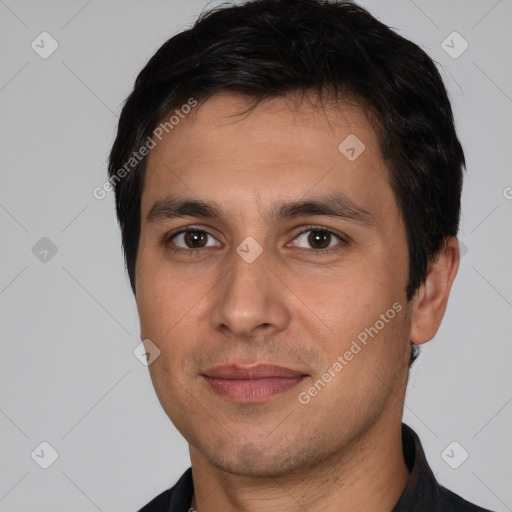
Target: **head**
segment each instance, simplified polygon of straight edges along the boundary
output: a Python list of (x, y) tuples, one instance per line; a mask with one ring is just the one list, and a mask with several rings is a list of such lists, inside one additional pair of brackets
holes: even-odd
[[(257, 0), (204, 12), (192, 27), (168, 40), (143, 68), (123, 109), (109, 163), (128, 274), (138, 304), (142, 339), (150, 339), (162, 352), (149, 368), (161, 405), (194, 449), (217, 466), (234, 471), (270, 474), (298, 468), (307, 461), (324, 457), (386, 418), (400, 418), (408, 369), (416, 357), (415, 346), (432, 339), (441, 321), (458, 263), (458, 232), (464, 156), (454, 128), (452, 113), (444, 85), (434, 63), (417, 45), (401, 37), (353, 3), (312, 0)], [(239, 403), (212, 392), (207, 372), (217, 365), (261, 363), (289, 367), (303, 376), (293, 389), (254, 403)]]

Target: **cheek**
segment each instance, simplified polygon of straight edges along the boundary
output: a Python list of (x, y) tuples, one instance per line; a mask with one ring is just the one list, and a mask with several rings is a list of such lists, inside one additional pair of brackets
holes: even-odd
[(348, 339), (355, 335), (369, 323), (373, 324), (398, 298), (398, 287), (389, 274), (381, 273), (375, 263), (369, 266), (363, 265), (351, 265), (344, 268), (340, 267), (334, 271), (317, 279), (311, 276), (307, 279), (300, 279), (295, 282), (294, 291), (298, 297), (302, 298), (310, 314), (314, 315), (318, 321), (322, 322), (335, 334), (341, 339)]
[(159, 347), (164, 358), (160, 358), (160, 364), (178, 364), (187, 357), (187, 351), (191, 351), (194, 344), (194, 338), (205, 338), (199, 334), (204, 331), (208, 315), (207, 305), (208, 301), (209, 281), (193, 275), (188, 275), (176, 268), (172, 268), (168, 262), (159, 261), (155, 258), (151, 261), (151, 254), (149, 258), (142, 257), (138, 262), (137, 275), (140, 279), (137, 283), (137, 306), (141, 330), (141, 337), (149, 339)]
[[(343, 369), (338, 375), (331, 389), (333, 393), (338, 389), (353, 389), (353, 383), (357, 381), (359, 393), (365, 390), (370, 393), (381, 386), (393, 387), (394, 374), (403, 366), (402, 362), (406, 354), (405, 297), (400, 288), (400, 283), (394, 282), (392, 276), (379, 273), (379, 269), (359, 268), (352, 267), (351, 270), (324, 281), (306, 295), (311, 311), (318, 312), (317, 325), (321, 323), (328, 327), (327, 335), (321, 340), (324, 361), (331, 367), (337, 360), (338, 356), (343, 357)], [(364, 402), (364, 392), (359, 398)]]
[(136, 274), (136, 298), (142, 333), (145, 337), (159, 339), (177, 322), (180, 314), (180, 307), (183, 306), (186, 288), (176, 281), (176, 276), (171, 273), (168, 264), (160, 256), (157, 250), (152, 247), (148, 247), (141, 242), (137, 259)]
[(193, 301), (184, 296), (179, 288), (172, 287), (166, 280), (156, 275), (150, 279), (146, 280), (144, 286), (140, 288), (140, 293), (137, 297), (137, 305), (141, 328), (141, 335), (152, 340), (158, 345), (168, 345), (172, 340), (190, 321), (191, 310), (193, 309)]
[[(170, 319), (168, 303), (169, 298), (168, 287), (167, 283), (157, 268), (148, 264), (145, 259), (140, 257), (137, 262), (136, 285), (136, 298), (137, 306), (141, 327), (141, 335), (146, 338), (157, 339), (163, 323), (167, 323)], [(162, 313), (166, 311), (165, 315)]]

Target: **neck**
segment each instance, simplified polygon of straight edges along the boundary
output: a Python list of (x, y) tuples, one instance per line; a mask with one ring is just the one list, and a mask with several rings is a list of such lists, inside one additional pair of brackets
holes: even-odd
[(199, 512), (240, 512), (266, 512), (270, 509), (286, 512), (301, 510), (329, 512), (391, 512), (398, 501), (407, 483), (409, 475), (403, 455), (400, 420), (391, 423), (378, 422), (343, 449), (315, 466), (306, 468), (299, 472), (271, 478), (255, 478), (226, 472), (212, 465), (194, 447), (190, 448), (194, 486), (194, 496), (190, 505)]

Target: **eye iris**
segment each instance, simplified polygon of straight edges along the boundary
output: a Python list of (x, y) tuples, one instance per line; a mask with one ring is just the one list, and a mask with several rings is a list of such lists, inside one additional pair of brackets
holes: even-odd
[(311, 231), (308, 237), (308, 242), (314, 247), (322, 249), (329, 246), (330, 240), (330, 234), (322, 231)]
[(207, 238), (205, 233), (201, 231), (196, 231), (192, 230), (185, 233), (185, 243), (191, 247), (202, 247), (206, 244)]

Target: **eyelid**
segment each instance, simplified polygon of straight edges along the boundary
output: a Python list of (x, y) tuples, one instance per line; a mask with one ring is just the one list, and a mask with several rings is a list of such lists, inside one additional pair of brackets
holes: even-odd
[[(298, 232), (294, 234), (291, 241), (286, 244), (287, 247), (300, 236), (310, 231), (318, 231), (327, 233), (333, 235), (341, 241), (333, 247), (329, 247), (324, 249), (307, 249), (296, 247), (312, 253), (322, 254), (322, 253), (334, 251), (337, 247), (345, 245), (349, 243), (349, 237), (325, 226), (317, 225), (309, 225), (305, 226), (302, 226)], [(176, 231), (169, 234), (164, 235), (164, 244), (167, 245), (172, 239), (181, 234), (191, 231), (198, 231), (206, 233), (207, 236), (210, 236), (220, 243), (214, 235), (209, 231), (210, 227), (206, 228), (199, 225), (186, 225)], [(195, 248), (184, 248), (177, 245), (175, 251), (180, 252), (191, 252), (198, 253), (202, 249), (207, 249), (210, 247)]]
[(308, 232), (313, 231), (317, 231), (330, 234), (338, 238), (340, 242), (334, 246), (322, 249), (306, 249), (298, 247), (296, 248), (305, 250), (309, 252), (314, 253), (320, 254), (328, 252), (335, 251), (337, 247), (343, 246), (348, 244), (350, 240), (348, 236), (338, 232), (325, 226), (315, 225), (310, 225), (302, 228), (301, 227), (301, 231), (297, 232), (293, 237), (291, 241), (286, 244), (288, 246), (295, 240), (302, 235)]
[[(164, 235), (163, 242), (166, 245), (170, 243), (174, 238), (182, 234), (186, 233), (190, 231), (197, 231), (202, 232), (216, 240), (219, 244), (220, 243), (218, 239), (208, 230), (213, 228), (207, 228), (197, 225), (188, 225), (170, 233), (167, 233)], [(201, 249), (208, 249), (208, 247), (201, 248), (197, 249), (191, 248), (184, 248), (177, 245), (175, 251), (182, 251), (197, 252)]]

